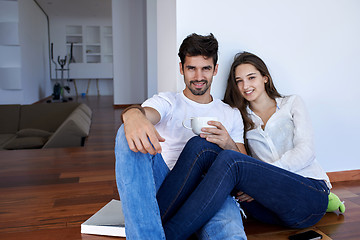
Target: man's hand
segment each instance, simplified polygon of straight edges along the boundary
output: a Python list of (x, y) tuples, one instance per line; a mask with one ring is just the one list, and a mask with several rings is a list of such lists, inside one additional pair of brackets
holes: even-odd
[(216, 121), (210, 121), (209, 120), (208, 125), (214, 126), (217, 128), (202, 128), (202, 131), (207, 133), (202, 133), (201, 132), (200, 137), (204, 138), (208, 141), (216, 144), (220, 147), (225, 150), (229, 150), (240, 151), (237, 146), (237, 145), (230, 136), (226, 129), (220, 122)]
[(165, 141), (165, 139), (161, 137), (155, 128), (153, 124), (157, 123), (160, 119), (160, 115), (156, 110), (148, 108), (145, 109), (146, 115), (149, 115), (149, 117), (145, 116), (139, 109), (134, 108), (129, 110), (123, 115), (124, 123), (124, 129), (126, 138), (130, 149), (135, 152), (148, 153), (154, 155), (162, 151), (160, 143)]

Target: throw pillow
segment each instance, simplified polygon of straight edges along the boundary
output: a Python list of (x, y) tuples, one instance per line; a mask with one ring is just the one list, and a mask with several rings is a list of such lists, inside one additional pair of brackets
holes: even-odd
[(23, 149), (31, 149), (40, 148), (46, 143), (47, 139), (42, 137), (19, 137), (21, 138), (16, 138), (4, 146), (4, 149), (10, 150)]

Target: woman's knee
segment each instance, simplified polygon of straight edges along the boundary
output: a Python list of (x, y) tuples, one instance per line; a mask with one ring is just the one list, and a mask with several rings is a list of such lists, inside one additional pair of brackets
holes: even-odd
[(194, 152), (200, 153), (204, 151), (209, 151), (220, 152), (222, 149), (217, 145), (206, 140), (207, 139), (202, 138), (199, 136), (195, 136), (188, 140), (188, 141), (185, 146), (184, 149), (193, 151)]
[(205, 140), (207, 139), (202, 138), (199, 136), (195, 136), (191, 138), (190, 138), (187, 143), (186, 145), (192, 145), (203, 146), (207, 145), (208, 141)]
[(253, 161), (257, 161), (256, 160), (242, 153), (230, 150), (224, 150), (219, 153), (219, 154), (214, 164), (215, 164), (216, 168), (221, 169), (228, 170), (237, 176), (241, 173), (252, 171)]
[(224, 151), (220, 152), (218, 156), (219, 162), (230, 166), (234, 164), (241, 163), (239, 162), (246, 161), (245, 155), (239, 152), (234, 151), (230, 150), (222, 150)]
[(198, 169), (202, 169), (202, 171), (206, 171), (211, 165), (217, 156), (217, 154), (223, 150), (215, 144), (209, 142), (199, 136), (195, 136), (189, 140), (182, 151), (180, 155), (177, 163), (175, 167), (176, 168), (180, 166), (183, 167), (185, 166), (190, 167), (197, 166)]

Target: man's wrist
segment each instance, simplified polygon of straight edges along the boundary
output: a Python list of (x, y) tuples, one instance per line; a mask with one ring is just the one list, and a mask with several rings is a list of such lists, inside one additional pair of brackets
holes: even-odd
[(121, 120), (124, 124), (124, 117), (125, 113), (129, 111), (130, 110), (134, 109), (138, 109), (142, 114), (146, 115), (145, 113), (145, 109), (140, 105), (130, 105), (132, 106), (128, 107), (122, 111), (121, 116)]

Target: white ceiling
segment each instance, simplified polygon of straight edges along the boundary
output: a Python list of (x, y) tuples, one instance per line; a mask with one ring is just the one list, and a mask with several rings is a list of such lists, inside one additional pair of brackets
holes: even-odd
[(111, 0), (35, 0), (43, 9), (49, 17), (59, 16), (62, 17), (73, 17), (88, 18), (86, 17), (96, 18), (111, 17)]

